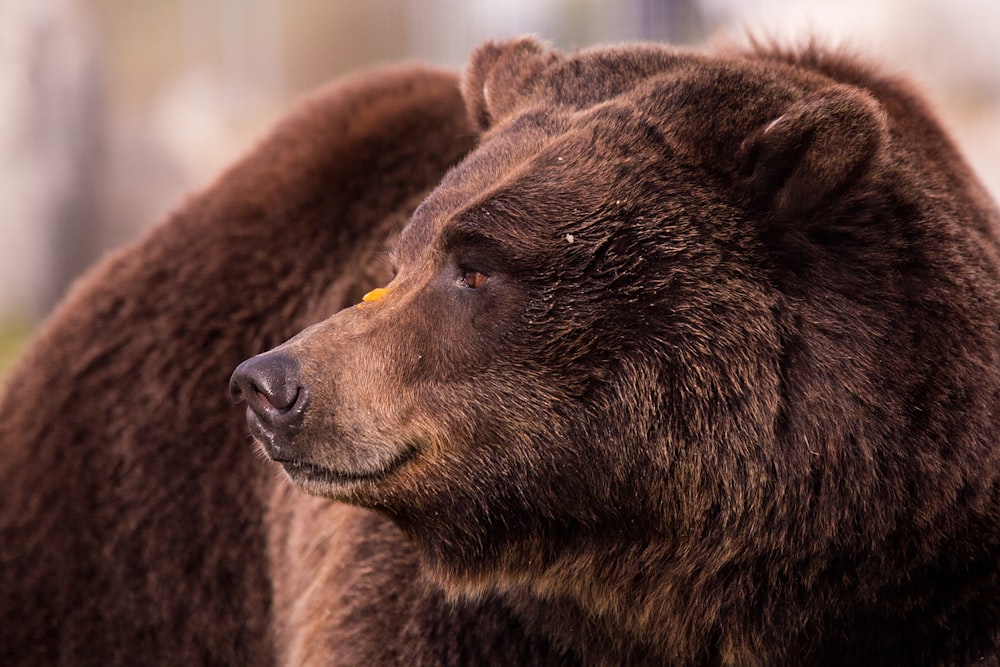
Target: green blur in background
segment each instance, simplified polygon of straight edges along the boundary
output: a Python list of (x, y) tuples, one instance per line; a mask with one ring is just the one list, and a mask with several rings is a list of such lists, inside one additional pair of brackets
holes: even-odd
[(0, 383), (2, 383), (15, 361), (18, 355), (24, 347), (32, 330), (32, 325), (27, 317), (7, 317), (0, 321)]

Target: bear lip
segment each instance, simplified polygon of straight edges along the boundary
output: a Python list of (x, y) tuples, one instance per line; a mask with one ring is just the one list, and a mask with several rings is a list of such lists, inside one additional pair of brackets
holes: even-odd
[(341, 470), (302, 460), (289, 458), (271, 458), (275, 462), (280, 464), (292, 480), (298, 484), (321, 485), (332, 490), (339, 487), (365, 482), (375, 482), (388, 477), (402, 468), (416, 458), (418, 451), (415, 446), (410, 445), (405, 448), (396, 456), (387, 462), (379, 465), (377, 469), (357, 472), (352, 472)]

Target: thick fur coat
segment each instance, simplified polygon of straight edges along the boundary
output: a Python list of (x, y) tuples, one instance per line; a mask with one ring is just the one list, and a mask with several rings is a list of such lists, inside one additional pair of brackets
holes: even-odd
[[(817, 48), (698, 54), (648, 44), (561, 54), (527, 39), (479, 48), (460, 86), (449, 74), (412, 69), (381, 72), (340, 84), (301, 107), (249, 156), (150, 235), (89, 274), (52, 318), (5, 387), (0, 424), (0, 656), (22, 664), (660, 664), (693, 665), (998, 664), (1000, 561), (1000, 213), (920, 98), (903, 81)], [(226, 403), (225, 380), (241, 359), (267, 350), (306, 327), (289, 341), (238, 366), (230, 391), (247, 404), (246, 421)], [(272, 464), (255, 458), (246, 428)]]

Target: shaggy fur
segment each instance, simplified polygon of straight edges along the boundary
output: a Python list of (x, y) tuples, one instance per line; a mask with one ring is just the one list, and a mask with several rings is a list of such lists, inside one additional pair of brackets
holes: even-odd
[(454, 75), (411, 68), (374, 73), (339, 84), (300, 105), (253, 153), (140, 242), (109, 259), (76, 286), (7, 381), (0, 409), (0, 663), (15, 665), (246, 665), (275, 663), (272, 630), (272, 566), (268, 560), (268, 507), (277, 476), (254, 456), (225, 386), (234, 365), (352, 302), (385, 274), (384, 243), (403, 225), (416, 204), (472, 143)]
[[(471, 149), (452, 81), (442, 75), (397, 73), (345, 86), (287, 123), (257, 153), (138, 246), (92, 275), (50, 323), (7, 390), (3, 420), (2, 649), (43, 662), (238, 662), (293, 664), (661, 664), (694, 665), (997, 664), (1000, 621), (1000, 428), (1000, 214), (918, 96), (900, 81), (814, 48), (701, 55), (646, 44), (560, 55), (529, 39), (479, 48), (462, 83), (466, 110), (479, 142)], [(226, 365), (359, 298), (364, 289), (387, 286), (239, 367), (231, 384), (260, 446), (308, 496), (281, 483), (242, 446), (218, 396)], [(370, 259), (433, 182), (440, 181), (393, 243), (394, 277)]]

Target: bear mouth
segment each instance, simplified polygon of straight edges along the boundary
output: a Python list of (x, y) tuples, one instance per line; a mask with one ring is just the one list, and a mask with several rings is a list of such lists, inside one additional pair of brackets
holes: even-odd
[(281, 465), (291, 480), (311, 493), (322, 495), (328, 495), (339, 489), (361, 484), (377, 482), (389, 477), (411, 462), (417, 455), (417, 447), (409, 446), (394, 458), (372, 470), (354, 471), (346, 471), (296, 459), (276, 458), (272, 459)]

